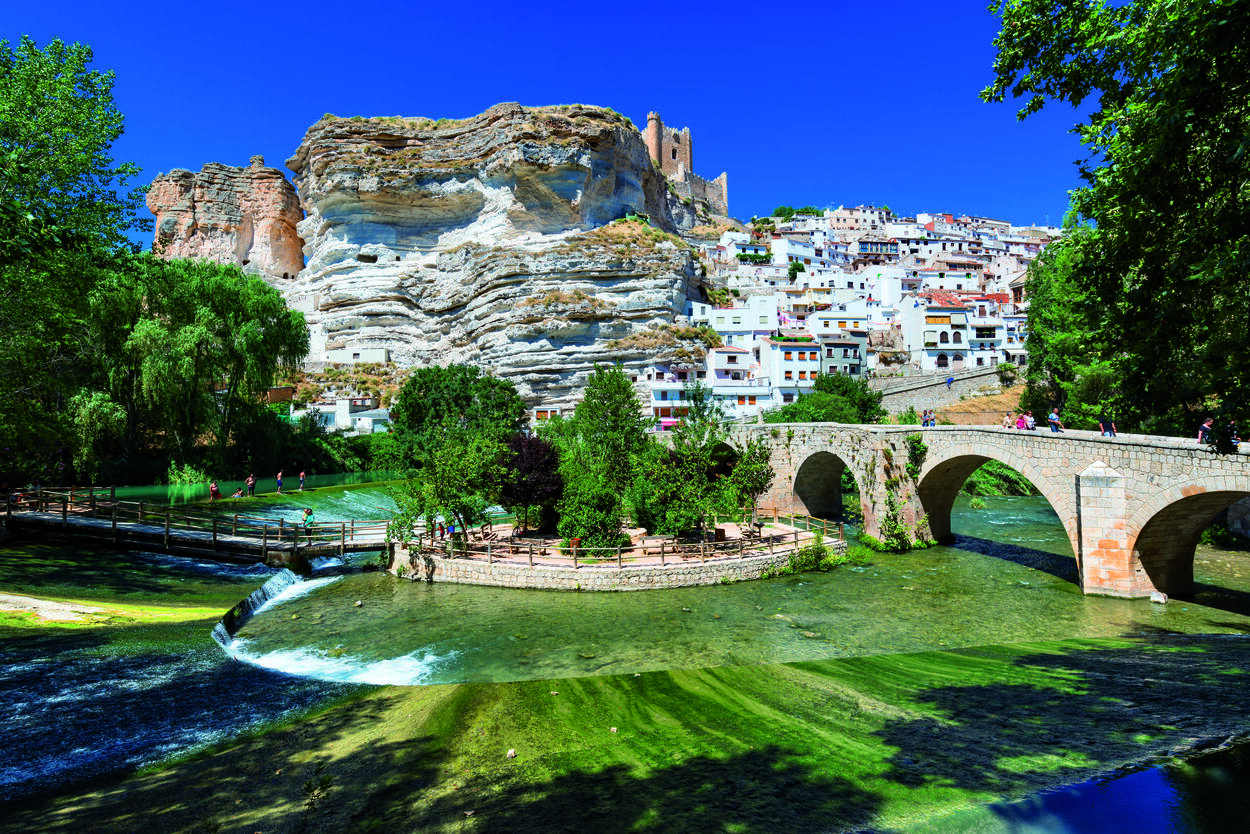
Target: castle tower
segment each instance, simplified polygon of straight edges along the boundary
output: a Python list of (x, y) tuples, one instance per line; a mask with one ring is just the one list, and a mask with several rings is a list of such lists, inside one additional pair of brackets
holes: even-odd
[(651, 158), (659, 162), (661, 170), (665, 175), (680, 180), (684, 179), (683, 171), (688, 174), (693, 172), (691, 132), (688, 126), (680, 130), (665, 127), (658, 113), (649, 112), (644, 140)]
[(649, 112), (647, 116), (647, 125), (644, 134), (644, 141), (651, 159), (658, 163), (662, 161), (662, 143), (663, 125), (658, 112)]

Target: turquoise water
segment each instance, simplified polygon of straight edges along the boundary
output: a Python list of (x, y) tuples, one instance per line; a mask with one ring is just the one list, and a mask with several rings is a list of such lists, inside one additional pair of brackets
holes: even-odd
[(963, 500), (956, 507), (954, 528), (962, 534), (954, 546), (874, 558), (870, 564), (763, 581), (670, 590), (620, 593), (549, 592), (413, 582), (378, 573), (341, 576), (265, 612), (241, 628), (231, 651), (241, 659), (278, 670), (330, 680), (412, 684), (539, 679), (730, 665), (753, 665), (880, 653), (909, 652), (1019, 641), (1192, 631), (1233, 632), (1250, 628), (1250, 617), (1207, 609), (1199, 605), (1083, 596), (1075, 584), (1075, 563), (1061, 525), (1044, 499), (1033, 497), (986, 498), (987, 510), (971, 510)]
[[(116, 498), (126, 501), (140, 501), (170, 506), (209, 501), (209, 483), (186, 485), (164, 485), (120, 487), (116, 488)], [(309, 476), (306, 480), (304, 494), (313, 494), (321, 489), (350, 485), (377, 484), (395, 476), (388, 472), (352, 472)], [(264, 497), (278, 498), (275, 477), (276, 473), (257, 473), (255, 497), (250, 503), (239, 499), (238, 504), (257, 503)], [(299, 482), (297, 470), (293, 472), (285, 472), (283, 482), (283, 495), (294, 493), (298, 495)], [(238, 488), (244, 485), (242, 479), (219, 479), (218, 483), (223, 496), (229, 496)]]

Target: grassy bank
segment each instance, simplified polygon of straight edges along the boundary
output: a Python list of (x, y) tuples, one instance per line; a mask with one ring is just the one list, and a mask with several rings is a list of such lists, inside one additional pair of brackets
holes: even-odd
[(1250, 722), (1250, 644), (1233, 638), (1167, 635), (1144, 639), (1050, 642), (946, 652), (549, 681), (380, 689), (307, 719), (160, 769), (58, 796), (11, 805), (3, 830), (65, 831), (142, 828), (157, 831), (298, 831), (304, 811), (304, 786), (321, 763), (334, 785), (309, 816), (311, 831), (554, 831), (783, 831), (887, 826), (1067, 781), (1188, 746), (1201, 738), (1238, 733)]

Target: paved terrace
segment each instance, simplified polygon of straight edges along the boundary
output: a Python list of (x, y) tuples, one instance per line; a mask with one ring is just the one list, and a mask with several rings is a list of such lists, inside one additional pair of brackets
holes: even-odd
[[(840, 474), (849, 467), (860, 492), (864, 532), (880, 537), (881, 521), (892, 499), (886, 481), (895, 478), (892, 497), (900, 516), (920, 537), (946, 541), (951, 538), (950, 513), (956, 496), (966, 479), (987, 460), (997, 460), (1023, 473), (1040, 491), (1063, 521), (1077, 561), (1084, 592), (1127, 597), (1149, 596), (1155, 590), (1179, 595), (1193, 591), (1193, 558), (1199, 535), (1224, 508), (1250, 495), (1250, 454), (1218, 455), (1191, 439), (1122, 434), (1112, 439), (1087, 431), (1050, 432), (1045, 426), (1032, 432), (992, 427), (942, 426), (937, 427), (824, 424), (735, 426), (729, 440), (735, 447), (752, 435), (761, 435), (770, 443), (776, 478), (760, 502), (786, 511), (828, 517), (841, 511)], [(919, 433), (928, 447), (916, 478), (905, 472), (908, 455), (907, 436)]]

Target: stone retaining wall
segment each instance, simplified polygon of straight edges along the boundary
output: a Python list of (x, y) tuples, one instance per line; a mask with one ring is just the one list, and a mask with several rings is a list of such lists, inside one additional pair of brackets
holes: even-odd
[[(397, 548), (388, 566), (389, 572), (416, 580), (502, 587), (581, 591), (631, 591), (717, 584), (721, 582), (758, 579), (766, 569), (774, 570), (788, 563), (790, 552), (710, 559), (706, 563), (688, 560), (665, 565), (603, 566), (539, 566), (502, 562), (489, 563), (479, 559), (451, 558), (426, 552), (414, 552)], [(826, 540), (826, 547), (835, 552), (844, 553), (846, 541)]]

